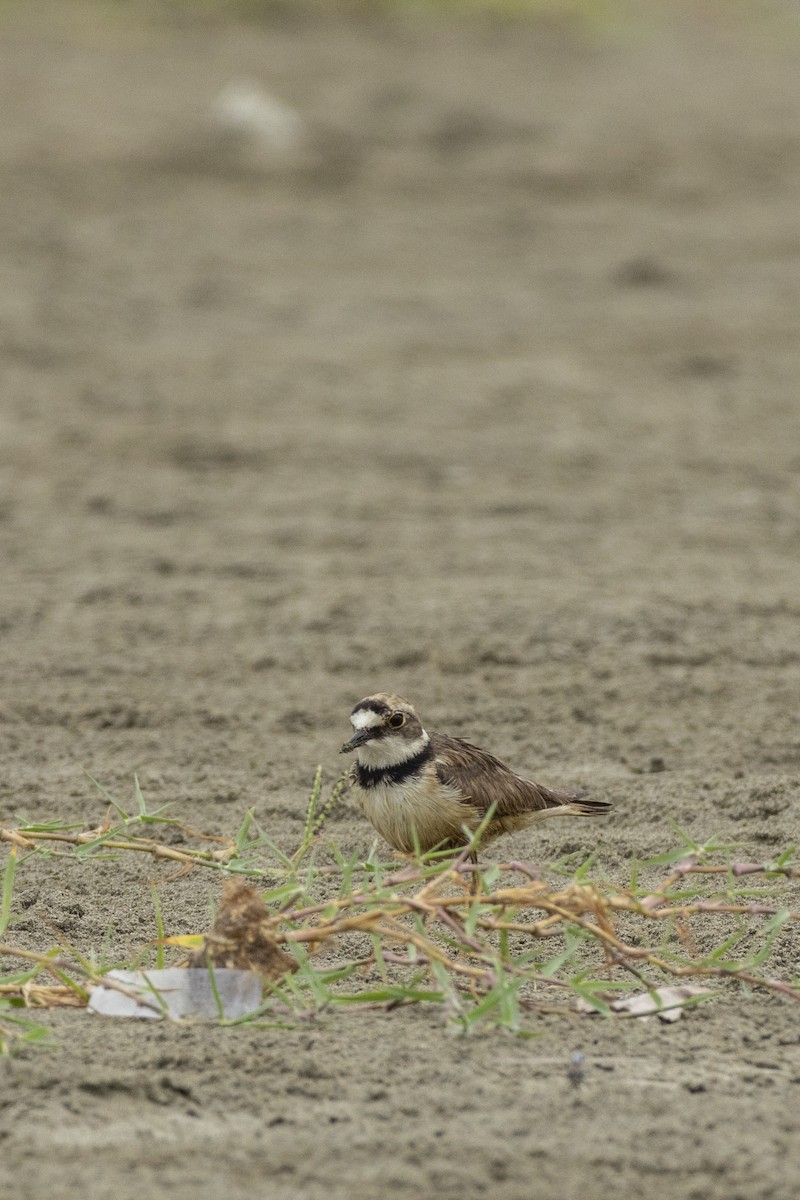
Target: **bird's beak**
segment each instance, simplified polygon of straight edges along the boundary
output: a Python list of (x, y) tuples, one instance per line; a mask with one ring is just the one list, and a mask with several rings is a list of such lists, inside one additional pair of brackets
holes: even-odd
[(342, 745), (339, 753), (347, 753), (352, 751), (373, 738), (376, 732), (374, 728), (365, 728), (355, 733), (353, 737)]

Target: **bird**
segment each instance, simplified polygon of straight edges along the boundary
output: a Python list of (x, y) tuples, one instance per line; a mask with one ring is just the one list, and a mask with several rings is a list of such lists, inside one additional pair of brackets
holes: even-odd
[[(354, 798), (366, 819), (394, 849), (407, 855), (437, 849), (458, 851), (468, 845), (483, 821), (487, 822), (479, 839), (481, 846), (553, 815), (606, 815), (612, 807), (608, 801), (589, 797), (586, 793), (551, 789), (520, 776), (498, 758), (465, 740), (425, 729), (414, 706), (399, 695), (378, 692), (359, 701), (349, 715), (354, 734), (341, 748), (341, 754), (355, 751), (357, 756), (347, 776)], [(475, 846), (469, 856), (477, 862)]]

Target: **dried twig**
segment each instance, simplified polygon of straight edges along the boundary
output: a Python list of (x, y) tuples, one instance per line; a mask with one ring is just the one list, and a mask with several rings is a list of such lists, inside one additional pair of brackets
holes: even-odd
[[(516, 1029), (520, 1011), (570, 1013), (566, 1005), (542, 1003), (538, 993), (579, 995), (608, 1012), (603, 990), (623, 972), (648, 990), (657, 988), (652, 978), (716, 977), (766, 989), (800, 1002), (796, 984), (760, 970), (783, 923), (800, 921), (800, 914), (772, 901), (751, 900), (736, 879), (759, 874), (773, 883), (800, 878), (800, 867), (790, 862), (714, 864), (712, 843), (671, 864), (663, 881), (646, 891), (587, 881), (585, 869), (563, 886), (553, 887), (531, 865), (515, 862), (492, 867), (493, 888), (481, 891), (482, 870), (467, 861), (470, 846), (454, 860), (407, 860), (395, 870), (374, 862), (316, 866), (312, 860), (319, 829), (333, 801), (320, 804), (320, 774), (315, 779), (303, 840), (296, 852), (264, 867), (254, 859), (254, 846), (270, 845), (267, 839), (253, 841), (249, 814), (235, 839), (213, 838), (170, 822), (186, 837), (219, 843), (217, 849), (179, 849), (154, 837), (130, 833), (136, 818), (87, 830), (36, 827), (0, 828), (0, 840), (9, 844), (17, 866), (50, 842), (83, 856), (96, 851), (137, 852), (176, 863), (183, 872), (198, 866), (283, 881), (257, 919), (259, 939), (282, 944), (294, 957), (278, 952), (283, 967), (274, 983), (275, 1004), (295, 1013), (339, 1003), (392, 1007), (425, 999), (440, 999), (454, 1018), (467, 1024), (488, 1014)], [(73, 949), (62, 944), (81, 965), (78, 985), (63, 958), (0, 943), (0, 953), (35, 963), (58, 982), (47, 987), (34, 980), (35, 968), (23, 982), (0, 984), (0, 998), (12, 996), (30, 1004), (82, 1003), (97, 978)], [(697, 925), (734, 917), (759, 923), (762, 948), (750, 960), (732, 961), (727, 953), (737, 934), (704, 958), (692, 941)], [(339, 951), (353, 934), (372, 939), (373, 952), (325, 968), (307, 957), (322, 948)], [(346, 993), (342, 982), (356, 975), (380, 974), (381, 987)], [(725, 895), (702, 893), (706, 878), (726, 875)], [(338, 895), (321, 900), (330, 877), (339, 877)], [(236, 937), (226, 927), (223, 950), (228, 957)], [(542, 949), (553, 939), (561, 940), (552, 959)], [(658, 942), (649, 945), (648, 929), (658, 930)], [(286, 975), (286, 963), (297, 960), (299, 969)], [(479, 886), (477, 892), (467, 887), (471, 876)]]

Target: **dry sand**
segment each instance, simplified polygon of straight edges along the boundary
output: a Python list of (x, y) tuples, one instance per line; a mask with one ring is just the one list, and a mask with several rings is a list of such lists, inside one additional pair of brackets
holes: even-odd
[[(296, 845), (315, 764), (333, 781), (351, 704), (383, 688), (409, 695), (432, 725), (469, 737), (548, 783), (587, 786), (616, 805), (603, 823), (559, 822), (516, 838), (514, 854), (542, 861), (593, 847), (610, 876), (624, 881), (629, 860), (674, 845), (671, 818), (699, 839), (717, 832), (764, 859), (798, 839), (800, 619), (800, 26), (788, 14), (754, 26), (740, 6), (592, 31), (552, 21), (528, 27), (305, 15), (284, 5), (261, 25), (181, 20), (170, 7), (78, 9), (4, 8), (0, 79), (0, 205), (2, 660), (0, 817), (100, 819), (104, 807), (80, 767), (126, 800), (137, 770), (146, 794), (201, 830), (231, 832), (250, 805), (281, 846)], [(71, 1011), (46, 1015), (60, 1043), (0, 1062), (0, 1195), (18, 1200), (49, 1195), (370, 1200), (375, 1197), (777, 1200), (796, 1196), (800, 1171), (800, 1013), (788, 1000), (731, 994), (674, 1024), (542, 1021), (538, 1039), (449, 1037), (436, 1010), (325, 1017), (295, 1030), (239, 1031), (105, 1023)], [(57, 926), (81, 948), (100, 947), (108, 922), (121, 955), (154, 934), (148, 883), (168, 866), (35, 860), (20, 867), (15, 938), (47, 947)], [(250, 77), (299, 110), (311, 131), (303, 148), (276, 153), (209, 134), (203, 113), (226, 82)], [(170, 932), (204, 928), (214, 883), (198, 872), (160, 888)], [(329, 827), (345, 851), (369, 847), (371, 832), (349, 807)], [(576, 1099), (564, 1074), (574, 1048), (586, 1054), (588, 1079)], [(778, 943), (783, 966), (799, 959), (796, 930)]]

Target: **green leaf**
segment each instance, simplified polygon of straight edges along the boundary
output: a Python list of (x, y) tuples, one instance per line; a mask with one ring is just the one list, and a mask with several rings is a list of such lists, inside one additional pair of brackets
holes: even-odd
[(0, 892), (0, 937), (3, 935), (11, 918), (11, 908), (18, 853), (17, 847), (12, 845), (2, 876), (2, 888)]
[(117, 803), (106, 789), (84, 768), (82, 768), (85, 775), (126, 823), (130, 818), (128, 813)]
[(576, 993), (603, 1016), (608, 1017), (612, 1016), (612, 1011), (608, 1003), (595, 993), (594, 989), (584, 983), (573, 980), (571, 983)]

